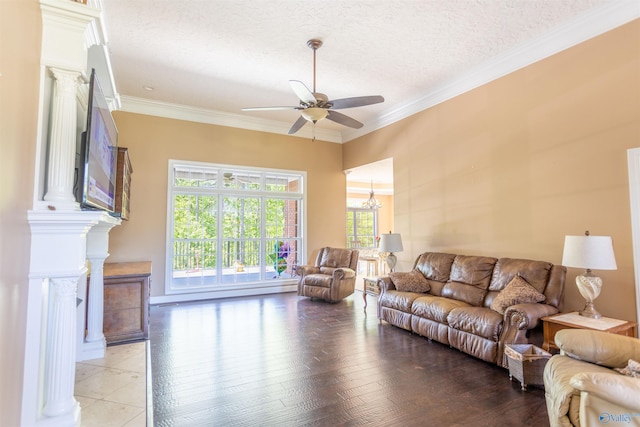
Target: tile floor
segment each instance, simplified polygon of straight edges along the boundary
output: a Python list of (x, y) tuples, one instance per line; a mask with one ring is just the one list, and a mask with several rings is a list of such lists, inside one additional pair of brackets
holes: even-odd
[(146, 409), (147, 395), (146, 385), (147, 381), (147, 362), (146, 341), (128, 344), (108, 346), (104, 358), (78, 362), (76, 366), (75, 399), (81, 404), (81, 426), (86, 427), (142, 427), (147, 425)]

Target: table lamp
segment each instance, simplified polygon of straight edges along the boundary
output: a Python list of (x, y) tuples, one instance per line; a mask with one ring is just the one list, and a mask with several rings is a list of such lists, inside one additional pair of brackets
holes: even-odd
[(612, 240), (610, 236), (591, 236), (587, 230), (584, 236), (565, 236), (563, 256), (562, 264), (567, 267), (580, 268), (586, 269), (586, 272), (576, 277), (576, 284), (580, 293), (586, 299), (586, 304), (583, 310), (579, 314), (586, 317), (597, 318), (602, 317), (594, 307), (594, 300), (599, 296), (602, 286), (602, 279), (592, 274), (591, 270), (616, 270), (617, 267), (612, 245)]
[(397, 258), (394, 254), (394, 252), (399, 252), (403, 251), (403, 247), (401, 237), (399, 233), (393, 233), (389, 232), (388, 234), (384, 234), (380, 235), (379, 251), (387, 253), (386, 262), (391, 272), (393, 272), (397, 262)]

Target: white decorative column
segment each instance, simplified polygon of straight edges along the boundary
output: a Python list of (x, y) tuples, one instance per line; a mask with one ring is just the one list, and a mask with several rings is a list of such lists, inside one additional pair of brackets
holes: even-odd
[(79, 406), (74, 397), (75, 363), (75, 334), (69, 333), (75, 329), (76, 299), (77, 286), (79, 277), (68, 277), (66, 278), (51, 278), (49, 287), (50, 315), (47, 339), (51, 345), (46, 345), (44, 388), (44, 405), (43, 414), (49, 417), (56, 417), (70, 415), (74, 420), (76, 411), (79, 411)]
[(80, 425), (80, 408), (73, 396), (75, 377), (76, 347), (76, 301), (78, 280), (86, 274), (85, 258), (87, 232), (98, 223), (98, 214), (79, 211), (28, 211), (28, 219), (31, 229), (31, 242), (29, 292), (27, 314), (22, 419), (22, 425), (65, 426)]
[(51, 110), (51, 127), (49, 138), (47, 191), (43, 199), (58, 209), (79, 209), (73, 193), (76, 145), (77, 108), (76, 97), (81, 75), (78, 71), (69, 71), (56, 68), (49, 69), (54, 77), (54, 93)]
[(104, 343), (105, 339), (103, 331), (104, 299), (103, 267), (106, 256), (88, 257), (90, 264), (92, 273), (90, 277), (90, 282), (87, 303), (88, 301), (87, 328), (86, 343), (92, 343), (97, 342)]
[[(121, 219), (108, 216), (102, 216), (99, 221), (89, 232), (87, 236), (87, 258), (90, 264), (90, 281), (87, 294), (85, 298), (87, 306), (87, 313), (86, 324), (87, 334), (85, 339), (82, 329), (79, 343), (81, 347), (78, 352), (78, 361), (105, 357), (106, 343), (103, 331), (104, 305), (104, 292), (103, 269), (104, 263), (109, 254), (108, 250), (109, 244), (109, 233), (112, 228), (121, 223)], [(85, 325), (84, 310), (78, 310), (79, 324)]]

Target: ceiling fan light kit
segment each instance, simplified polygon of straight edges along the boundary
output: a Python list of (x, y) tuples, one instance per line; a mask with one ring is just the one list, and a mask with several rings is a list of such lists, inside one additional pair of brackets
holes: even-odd
[(328, 113), (326, 109), (318, 107), (311, 107), (301, 111), (301, 115), (308, 121), (315, 123), (319, 120), (326, 118)]
[(311, 39), (306, 43), (313, 51), (314, 55), (313, 64), (313, 92), (308, 89), (301, 81), (295, 80), (290, 80), (290, 84), (293, 91), (299, 99), (299, 106), (270, 107), (257, 107), (243, 108), (242, 111), (273, 110), (280, 110), (289, 109), (300, 110), (301, 117), (296, 120), (289, 130), (288, 134), (293, 134), (302, 128), (307, 121), (311, 122), (314, 124), (318, 121), (326, 118), (332, 121), (345, 126), (357, 129), (364, 127), (362, 123), (354, 119), (334, 110), (341, 109), (359, 107), (384, 102), (384, 98), (380, 95), (345, 98), (341, 99), (331, 100), (324, 94), (316, 92), (316, 52), (318, 48), (322, 46), (323, 42), (318, 39)]

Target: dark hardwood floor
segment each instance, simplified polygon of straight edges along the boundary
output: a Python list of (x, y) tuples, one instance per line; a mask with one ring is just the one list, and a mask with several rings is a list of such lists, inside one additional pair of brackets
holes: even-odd
[(293, 293), (157, 306), (151, 308), (150, 325), (153, 413), (155, 426), (514, 426), (549, 426), (543, 388), (530, 387), (523, 393), (517, 380), (509, 382), (508, 371), (385, 323), (380, 324), (376, 316), (375, 298), (370, 297), (367, 313), (363, 311), (362, 293), (358, 292), (336, 305), (297, 296)]

